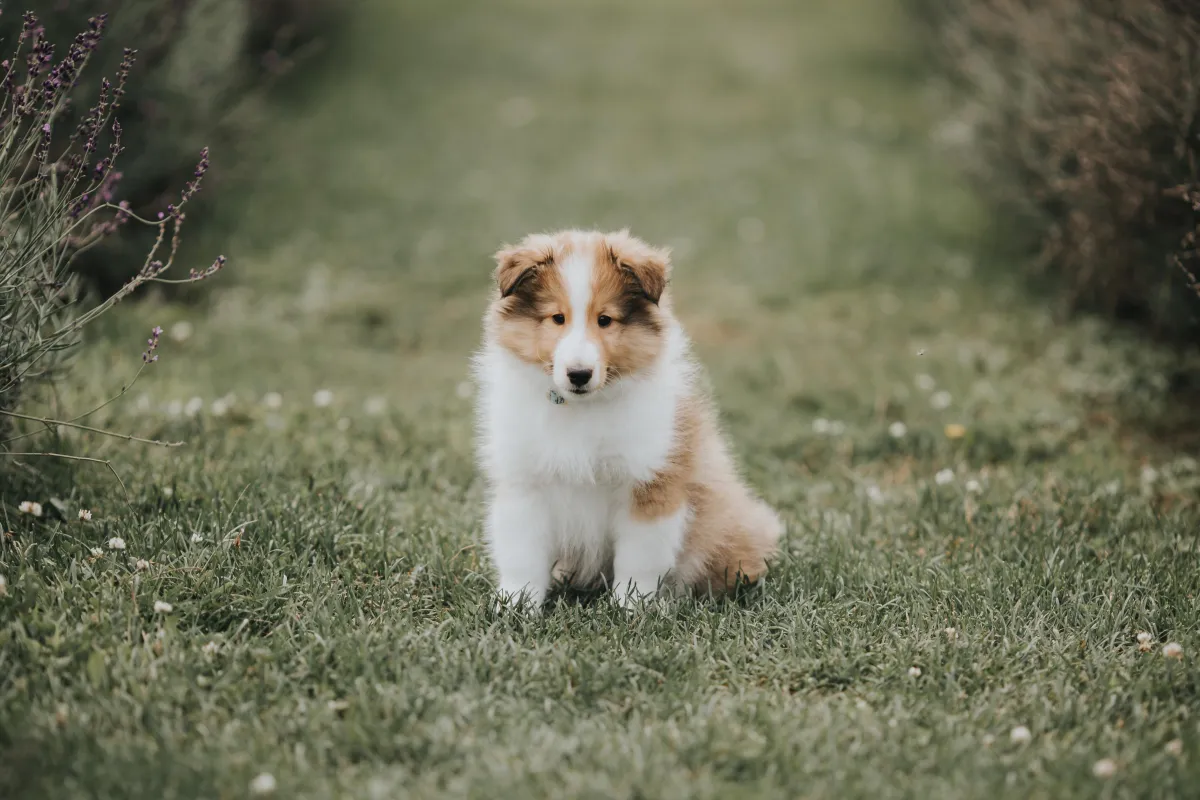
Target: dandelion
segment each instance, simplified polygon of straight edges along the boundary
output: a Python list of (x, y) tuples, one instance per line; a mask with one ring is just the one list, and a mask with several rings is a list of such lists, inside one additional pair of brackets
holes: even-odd
[(149, 566), (149, 562), (144, 559), (138, 559), (135, 563), (136, 570), (140, 571), (144, 571), (148, 570)]
[(193, 396), (187, 403), (183, 409), (184, 414), (189, 417), (194, 417), (203, 409), (204, 405), (203, 399), (197, 396)]
[(1099, 778), (1106, 779), (1113, 777), (1117, 770), (1117, 766), (1114, 760), (1108, 758), (1104, 758), (1094, 763), (1092, 769), (1094, 775)]
[(936, 387), (936, 383), (933, 377), (927, 374), (920, 374), (915, 377), (915, 382), (918, 388), (927, 392), (931, 391)]
[(1164, 748), (1165, 752), (1168, 754), (1176, 757), (1181, 755), (1183, 751), (1183, 744), (1182, 739), (1176, 738), (1167, 743)]
[(907, 432), (907, 427), (904, 422), (897, 421), (890, 424), (888, 432), (891, 437), (897, 439), (903, 438)]
[(170, 613), (173, 609), (173, 605), (167, 602), (159, 600), (155, 600), (153, 608), (156, 613)]
[(908, 673), (910, 677), (914, 678), (921, 677), (922, 671), (918, 666), (913, 666), (909, 668)]
[(967, 492), (972, 493), (978, 493), (982, 491), (982, 487), (978, 480), (973, 479), (966, 481), (965, 487)]
[(1182, 659), (1183, 655), (1183, 648), (1178, 642), (1170, 642), (1163, 647), (1162, 652), (1163, 656), (1167, 658), (1178, 659)]
[(327, 389), (322, 389), (314, 393), (313, 398), (313, 402), (315, 406), (321, 408), (330, 406), (333, 402), (334, 396), (332, 391)]
[(250, 783), (250, 789), (253, 794), (260, 795), (272, 794), (276, 789), (277, 783), (275, 777), (269, 773), (264, 772), (256, 776)]
[(933, 409), (938, 410), (943, 410), (951, 406), (952, 398), (949, 392), (943, 390), (934, 393), (930, 399), (930, 404)]
[(383, 414), (386, 409), (386, 399), (379, 396), (374, 396), (366, 400), (364, 404), (364, 410), (367, 414), (375, 416)]
[(1021, 725), (1013, 728), (1010, 734), (1010, 742), (1017, 744), (1028, 744), (1032, 739), (1032, 734), (1028, 727)]
[(282, 407), (283, 399), (281, 395), (277, 392), (269, 392), (263, 396), (263, 405), (269, 409), (278, 409)]
[(22, 513), (30, 514), (35, 517), (41, 517), (43, 514), (43, 507), (39, 502), (31, 501), (23, 501), (18, 505), (18, 510)]
[(967, 430), (964, 425), (956, 423), (950, 423), (945, 426), (944, 431), (947, 438), (954, 439), (960, 439), (966, 436)]
[(171, 338), (179, 342), (185, 341), (191, 337), (193, 332), (193, 325), (189, 322), (185, 320), (178, 322), (172, 326), (170, 333)]
[(79, 520), (84, 521), (91, 521), (93, 517), (92, 511), (88, 509), (80, 509), (78, 512), (78, 516)]
[(954, 481), (954, 471), (948, 468), (945, 468), (936, 473), (934, 480), (937, 485), (947, 485)]
[(125, 541), (119, 537), (113, 537), (108, 540), (107, 544), (110, 549), (117, 550), (123, 550), (127, 547)]

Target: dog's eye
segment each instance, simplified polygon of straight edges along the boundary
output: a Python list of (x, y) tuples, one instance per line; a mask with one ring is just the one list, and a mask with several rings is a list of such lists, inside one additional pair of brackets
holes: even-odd
[(597, 320), (598, 327), (605, 328), (612, 324), (612, 318), (606, 315), (600, 315)]
[(565, 314), (559, 313), (552, 316), (553, 322), (557, 325), (561, 325), (565, 324)]

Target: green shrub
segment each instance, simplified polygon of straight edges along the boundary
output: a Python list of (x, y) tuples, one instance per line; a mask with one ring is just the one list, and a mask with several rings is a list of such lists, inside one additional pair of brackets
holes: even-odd
[(1184, 196), (1196, 183), (1200, 144), (1200, 4), (1167, 0), (909, 0), (921, 18), (932, 24), (940, 56), (961, 92), (961, 117), (973, 132), (966, 161), (1012, 231), (1034, 230), (1040, 239), (1036, 269), (1057, 271), (1064, 279), (1068, 302), (1147, 322), (1161, 332), (1197, 336), (1200, 305), (1176, 259), (1189, 249), (1187, 237), (1195, 228), (1195, 214)]
[[(26, 4), (42, 21), (52, 42), (65, 44), (80, 19), (106, 11), (109, 22), (104, 43), (93, 56), (96, 68), (76, 88), (75, 114), (86, 111), (98, 87), (99, 75), (110, 74), (119, 65), (123, 46), (138, 47), (138, 57), (128, 94), (118, 114), (128, 155), (123, 159), (118, 194), (139, 215), (151, 217), (163, 209), (193, 168), (200, 147), (211, 146), (222, 164), (232, 164), (237, 143), (254, 131), (261, 99), (274, 78), (319, 41), (317, 36), (338, 21), (337, 3), (332, 0), (171, 0), (27, 0)], [(152, 242), (152, 234), (132, 227), (76, 260), (77, 271), (97, 281), (102, 291), (112, 292), (136, 272), (141, 255)], [(0, 37), (9, 42), (20, 26), (19, 15), (0, 15)], [(190, 210), (193, 221), (206, 209), (199, 201)], [(221, 174), (215, 170), (208, 189), (219, 186)], [(209, 190), (203, 203), (212, 202)]]
[[(126, 145), (117, 115), (127, 96), (126, 81), (133, 63), (133, 52), (125, 53), (112, 78), (96, 78), (96, 97), (75, 115), (66, 114), (70, 101), (79, 97), (71, 88), (77, 86), (101, 40), (105, 17), (92, 17), (88, 29), (65, 46), (56, 47), (44, 35), (36, 16), (27, 13), (14, 38), (13, 55), (0, 64), (0, 458), (0, 468), (46, 454), (30, 448), (28, 438), (63, 426), (87, 427), (78, 421), (90, 411), (65, 421), (43, 419), (19, 412), (20, 403), (59, 374), (84, 329), (144, 283), (164, 280), (177, 252), (185, 209), (196, 195), (208, 167), (208, 150), (202, 150), (192, 178), (155, 219), (143, 221), (125, 202), (113, 202), (118, 160)], [(129, 223), (141, 224), (153, 233), (153, 245), (139, 262), (134, 275), (114, 293), (84, 307), (77, 277), (71, 270), (72, 262)], [(155, 328), (143, 357), (143, 367), (155, 361), (159, 330)], [(209, 268), (179, 280), (189, 282), (204, 279), (225, 264), (222, 256)], [(18, 422), (37, 424), (15, 437)]]

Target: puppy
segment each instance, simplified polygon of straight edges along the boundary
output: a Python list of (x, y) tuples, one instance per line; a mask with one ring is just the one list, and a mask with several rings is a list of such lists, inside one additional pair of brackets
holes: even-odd
[(473, 362), (478, 383), (478, 458), (487, 482), (486, 536), (498, 575), (500, 599), (539, 609), (553, 580), (612, 587), (617, 601), (625, 606), (670, 587), (717, 595), (763, 576), (783, 528), (778, 516), (745, 487), (726, 448), (687, 338), (671, 311), (668, 253), (623, 232), (609, 233), (570, 231), (531, 236), (496, 253), (496, 291), (484, 317), (484, 344)]

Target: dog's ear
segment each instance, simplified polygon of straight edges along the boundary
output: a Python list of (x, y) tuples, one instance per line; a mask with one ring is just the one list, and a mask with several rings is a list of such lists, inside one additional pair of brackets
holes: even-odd
[(641, 292), (652, 303), (657, 305), (669, 282), (671, 266), (669, 249), (654, 247), (622, 230), (605, 236), (609, 257), (616, 266), (625, 273)]
[(553, 250), (548, 239), (542, 242), (539, 237), (530, 237), (515, 246), (506, 246), (493, 255), (496, 261), (495, 278), (502, 298), (510, 296), (528, 280), (535, 277), (537, 270), (553, 261)]

